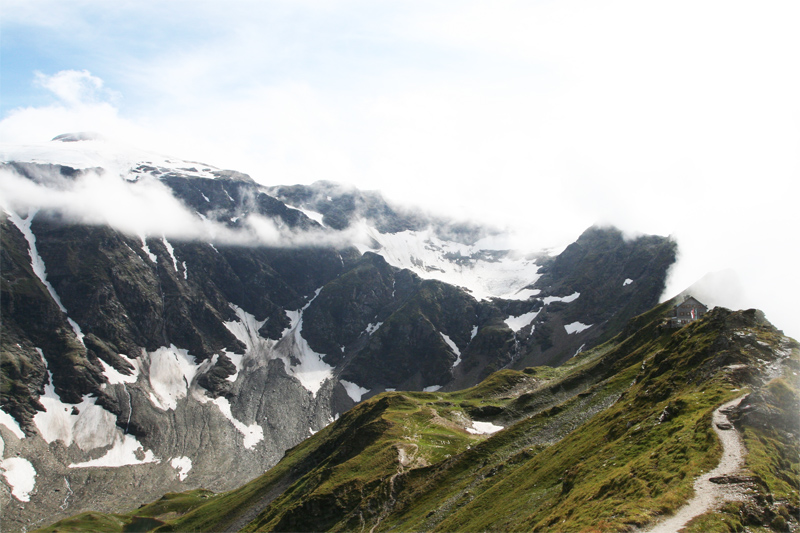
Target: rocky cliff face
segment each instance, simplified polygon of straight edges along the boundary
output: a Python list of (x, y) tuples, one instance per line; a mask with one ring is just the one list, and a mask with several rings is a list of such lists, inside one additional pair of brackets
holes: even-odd
[(286, 450), (315, 433), (358, 402), (386, 390), (453, 390), (475, 384), (495, 370), (561, 362), (619, 331), (626, 320), (656, 303), (675, 252), (674, 242), (655, 236), (626, 241), (616, 229), (592, 228), (557, 257), (490, 249), (485, 228), (453, 224), (391, 207), (378, 195), (321, 183), (310, 186), (264, 188), (243, 174), (198, 164), (138, 156), (112, 168), (96, 158), (72, 157), (63, 149), (48, 160), (23, 153), (0, 168), (4, 179), (18, 179), (55, 194), (77, 190), (89, 178), (123, 183), (126, 191), (164, 190), (184, 215), (206, 232), (182, 233), (172, 226), (140, 233), (96, 220), (88, 221), (55, 205), (3, 205), (2, 228), (2, 385), (0, 424), (4, 458), (25, 461), (15, 470), (6, 464), (3, 479), (3, 528), (19, 529), (87, 509), (113, 509), (155, 499), (164, 492), (199, 487), (222, 491), (239, 485), (275, 464)]

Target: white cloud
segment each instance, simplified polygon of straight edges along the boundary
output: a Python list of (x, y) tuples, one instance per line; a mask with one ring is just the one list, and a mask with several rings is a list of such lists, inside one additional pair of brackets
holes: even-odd
[(303, 231), (282, 227), (280, 221), (252, 213), (242, 219), (240, 228), (235, 229), (209, 218), (201, 217), (179, 201), (168, 187), (156, 179), (144, 178), (132, 183), (111, 171), (100, 174), (89, 170), (75, 179), (54, 176), (40, 177), (38, 183), (9, 170), (3, 169), (0, 173), (0, 208), (14, 211), (23, 216), (35, 209), (55, 213), (72, 222), (94, 225), (108, 225), (128, 235), (139, 238), (145, 236), (183, 240), (195, 240), (245, 246), (345, 246), (369, 240), (359, 228), (343, 232), (332, 232), (322, 229)]
[(89, 104), (93, 104), (104, 101), (112, 93), (104, 94), (104, 81), (85, 70), (80, 71), (72, 70), (64, 70), (50, 76), (35, 71), (35, 82), (51, 92), (68, 106), (83, 106)]
[[(117, 65), (98, 62), (98, 71), (52, 75), (44, 85), (60, 97), (56, 106), (15, 110), (0, 122), (0, 140), (42, 140), (67, 131), (92, 130), (164, 152), (246, 172), (263, 183), (307, 183), (319, 179), (347, 180), (363, 188), (385, 190), (391, 197), (464, 217), (474, 217), (517, 228), (520, 241), (534, 247), (571, 239), (592, 222), (614, 223), (626, 230), (675, 235), (685, 253), (669, 285), (675, 291), (712, 270), (734, 268), (741, 281), (743, 305), (763, 307), (777, 323), (794, 321), (783, 301), (800, 298), (788, 266), (798, 263), (800, 107), (799, 34), (800, 4), (792, 1), (769, 1), (755, 4), (709, 0), (651, 3), (632, 0), (541, 2), (500, 0), (491, 2), (319, 2), (149, 3), (127, 4), (112, 13), (97, 2), (84, 2), (79, 9), (54, 6), (71, 25), (87, 24), (89, 14), (105, 13), (117, 21), (150, 15), (153, 24), (137, 25), (149, 38), (163, 37), (151, 46), (116, 48), (111, 55)], [(128, 41), (107, 38), (112, 29), (95, 26), (112, 47)], [(105, 85), (124, 93), (125, 100), (111, 98)], [(47, 28), (66, 30), (54, 18)]]

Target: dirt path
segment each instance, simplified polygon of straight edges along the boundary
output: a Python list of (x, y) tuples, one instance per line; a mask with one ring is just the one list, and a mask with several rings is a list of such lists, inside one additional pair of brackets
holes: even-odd
[[(739, 403), (745, 397), (743, 396), (726, 403), (715, 410), (712, 417), (712, 426), (720, 440), (723, 448), (723, 454), (716, 468), (696, 479), (694, 485), (695, 496), (673, 515), (662, 521), (646, 531), (646, 533), (676, 533), (692, 519), (711, 510), (719, 507), (725, 501), (739, 501), (745, 498), (742, 485), (738, 484), (721, 484), (711, 483), (710, 478), (734, 475), (743, 467), (746, 451), (738, 432), (730, 423), (727, 416), (722, 411)], [(731, 429), (720, 429), (720, 425)]]

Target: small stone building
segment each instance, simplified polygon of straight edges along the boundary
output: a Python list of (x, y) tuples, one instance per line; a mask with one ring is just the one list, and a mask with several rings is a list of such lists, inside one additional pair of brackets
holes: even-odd
[(675, 327), (680, 327), (688, 323), (696, 320), (700, 318), (708, 311), (707, 307), (692, 296), (687, 296), (682, 303), (678, 304), (674, 307), (674, 313), (670, 320), (670, 326)]

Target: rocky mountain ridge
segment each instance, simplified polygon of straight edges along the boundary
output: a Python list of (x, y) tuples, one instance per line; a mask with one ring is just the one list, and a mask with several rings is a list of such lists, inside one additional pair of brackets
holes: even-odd
[[(167, 491), (189, 488), (232, 489), (275, 464), (284, 453), (363, 400), (390, 390), (453, 390), (474, 385), (497, 369), (561, 363), (618, 332), (627, 319), (657, 303), (676, 244), (659, 236), (628, 240), (613, 228), (591, 228), (558, 257), (491, 249), (491, 230), (453, 224), (390, 206), (376, 194), (325, 184), (267, 189), (243, 174), (194, 163), (115, 151), (96, 140), (6, 150), (1, 178), (40, 192), (40, 204), (8, 198), (0, 224), (2, 272), (2, 420), (3, 457), (35, 473), (30, 487), (3, 468), (4, 528), (21, 529), (86, 509), (113, 510), (132, 497), (124, 488), (136, 483), (138, 503), (152, 500)], [(138, 194), (174, 211), (168, 225), (140, 233), (94, 217), (90, 186)], [(84, 193), (78, 212), (66, 200)]]

